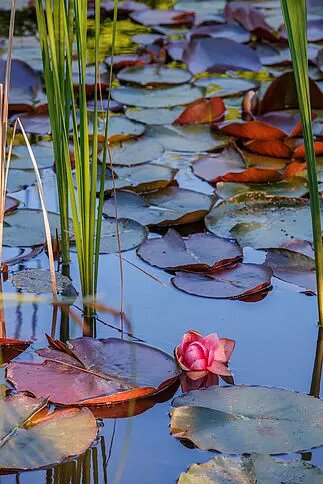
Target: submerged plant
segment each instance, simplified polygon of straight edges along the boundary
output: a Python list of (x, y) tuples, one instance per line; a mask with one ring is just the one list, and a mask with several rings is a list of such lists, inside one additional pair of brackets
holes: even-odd
[[(69, 264), (69, 241), (72, 230), (69, 224), (69, 205), (73, 224), (73, 232), (77, 253), (81, 284), (83, 297), (94, 296), (97, 290), (98, 266), (104, 192), (104, 180), (108, 149), (107, 144), (108, 134), (109, 100), (105, 119), (105, 133), (103, 163), (99, 185), (99, 203), (97, 203), (98, 179), (99, 175), (98, 162), (98, 137), (99, 111), (98, 107), (99, 73), (100, 0), (95, 0), (95, 21), (94, 44), (95, 66), (94, 111), (90, 118), (87, 108), (87, 96), (86, 81), (87, 53), (90, 42), (88, 31), (88, 0), (36, 0), (37, 21), (43, 61), (46, 90), (48, 99), (48, 107), (53, 139), (61, 221), (61, 240), (63, 264)], [(74, 86), (72, 63), (75, 56), (77, 60), (77, 87)], [(74, 174), (71, 164), (70, 151), (70, 130), (72, 138), (75, 166)], [(117, 2), (115, 3), (113, 45), (115, 41)], [(88, 315), (92, 314), (91, 309), (87, 307)], [(91, 121), (94, 131), (88, 127)]]
[(309, 191), (310, 195), (311, 212), (315, 259), (317, 286), (319, 324), (323, 326), (323, 254), (322, 233), (320, 213), (320, 198), (318, 186), (317, 170), (314, 146), (314, 141), (312, 127), (312, 119), (308, 67), (307, 30), (307, 17), (306, 0), (281, 0), (281, 5), (285, 23), (291, 55), (298, 98), (300, 112), (303, 129), (304, 143), (305, 148)]

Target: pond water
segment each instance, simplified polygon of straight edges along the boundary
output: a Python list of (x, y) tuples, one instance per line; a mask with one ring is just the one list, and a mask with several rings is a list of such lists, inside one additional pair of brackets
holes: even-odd
[[(193, 296), (178, 290), (170, 283), (170, 274), (144, 263), (133, 250), (123, 253), (123, 295), (121, 296), (120, 268), (118, 254), (102, 255), (100, 260), (99, 299), (108, 306), (119, 308), (122, 297), (124, 310), (130, 321), (130, 327), (125, 329), (135, 338), (170, 353), (190, 328), (205, 334), (217, 332), (220, 336), (235, 339), (236, 345), (230, 364), (236, 384), (271, 386), (308, 394), (310, 390), (318, 333), (316, 296), (305, 295), (300, 287), (272, 278), (272, 289), (264, 299), (258, 302), (214, 299)], [(0, 483), (101, 483), (110, 482), (156, 484), (172, 483), (192, 464), (208, 461), (214, 454), (187, 447), (170, 435), (169, 425), (170, 397), (168, 401), (156, 404), (141, 414), (131, 418), (104, 418), (99, 420), (100, 430), (97, 440), (85, 454), (74, 461), (46, 470), (1, 476)], [(5, 311), (7, 332), (11, 337), (32, 340), (33, 344), (19, 359), (31, 360), (33, 350), (46, 345), (45, 333), (61, 337), (75, 338), (82, 334), (81, 328), (72, 320), (60, 327), (60, 313), (53, 334), (52, 307), (45, 303), (8, 301)], [(192, 156), (177, 153), (174, 157), (181, 169), (176, 178), (180, 186), (207, 193), (213, 193), (212, 187), (194, 176), (188, 164)], [(131, 53), (137, 45), (129, 40), (134, 35), (152, 30), (127, 19), (119, 22), (118, 53)], [(120, 337), (120, 321), (111, 315), (100, 312), (97, 321), (97, 338)], [(58, 212), (58, 200), (55, 185), (55, 175), (52, 169), (43, 169), (42, 174), (48, 209)], [(41, 208), (35, 186), (13, 193), (28, 208)], [(35, 33), (35, 24), (32, 16), (25, 18), (21, 12), (18, 16), (17, 35), (25, 35), (28, 43)], [(281, 456), (286, 459), (301, 458), (321, 467), (323, 466), (323, 448), (317, 448), (306, 454)], [(15, 271), (26, 267), (48, 268), (48, 257), (43, 252), (33, 259), (13, 267)], [(244, 262), (263, 263), (265, 252), (244, 248)], [(104, 55), (109, 51), (108, 45), (111, 38), (110, 23), (107, 19), (103, 25)], [(75, 255), (72, 255), (71, 276), (75, 287), (79, 287)], [(1, 35), (5, 35), (9, 17), (0, 11)], [(171, 6), (171, 2), (159, 2), (148, 2), (151, 7), (166, 8)], [(16, 292), (10, 281), (4, 284), (4, 292)], [(75, 310), (81, 307), (81, 302), (76, 300)], [(157, 281), (144, 272), (156, 277)], [(188, 233), (193, 229), (183, 229)]]

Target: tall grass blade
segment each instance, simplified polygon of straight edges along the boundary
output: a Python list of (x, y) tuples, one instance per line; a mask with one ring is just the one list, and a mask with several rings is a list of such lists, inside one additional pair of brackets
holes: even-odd
[(318, 188), (317, 171), (312, 128), (311, 109), (308, 67), (307, 30), (307, 17), (306, 0), (281, 0), (281, 5), (286, 28), (293, 67), (303, 131), (307, 167), (308, 181), (310, 196), (312, 225), (316, 267), (317, 290), (318, 302), (319, 324), (323, 326), (323, 254), (322, 235), (320, 211), (320, 197)]

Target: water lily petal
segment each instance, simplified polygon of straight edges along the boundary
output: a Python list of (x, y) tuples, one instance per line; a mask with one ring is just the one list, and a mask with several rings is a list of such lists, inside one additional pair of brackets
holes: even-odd
[(221, 376), (221, 375), (226, 376), (231, 376), (231, 372), (230, 371), (223, 363), (216, 361), (214, 361), (211, 366), (210, 365), (207, 369), (211, 372)]
[(223, 363), (227, 363), (229, 360), (234, 349), (235, 345), (235, 341), (227, 338), (221, 338), (219, 341), (219, 345), (215, 352), (214, 353), (214, 358), (215, 360)]

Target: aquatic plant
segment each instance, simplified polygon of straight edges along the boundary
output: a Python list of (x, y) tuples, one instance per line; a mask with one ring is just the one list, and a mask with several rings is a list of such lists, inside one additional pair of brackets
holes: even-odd
[[(108, 153), (107, 141), (108, 137), (109, 102), (104, 120), (105, 124), (104, 151), (100, 177), (98, 167), (98, 129), (99, 121), (98, 96), (100, 88), (99, 73), (100, 1), (96, 0), (94, 5), (95, 15), (94, 44), (95, 72), (93, 117), (90, 119), (87, 107), (87, 52), (90, 43), (88, 13), (88, 2), (84, 0), (36, 0), (37, 21), (44, 69), (45, 84), (48, 100), (48, 107), (53, 139), (61, 222), (62, 264), (69, 265), (69, 241), (72, 234), (76, 245), (82, 292), (83, 297), (95, 295), (97, 290), (98, 267), (104, 191), (104, 179)], [(73, 62), (74, 54), (77, 60), (77, 83), (73, 82)], [(113, 47), (115, 43), (117, 7), (117, 0), (114, 8)], [(70, 135), (71, 131), (75, 169), (73, 174), (70, 151)], [(69, 225), (69, 205), (73, 224), (73, 231)], [(99, 194), (99, 202), (97, 205), (97, 190)], [(93, 311), (88, 308), (88, 316)], [(88, 128), (92, 122), (93, 130)], [(112, 75), (110, 69), (110, 81)]]
[(312, 127), (312, 119), (310, 93), (309, 83), (308, 64), (307, 33), (307, 15), (306, 0), (300, 0), (296, 2), (293, 0), (281, 0), (281, 6), (285, 23), (291, 55), (298, 98), (300, 113), (302, 121), (308, 181), (310, 197), (313, 237), (315, 256), (319, 320), (319, 324), (323, 326), (323, 254), (322, 233), (320, 213), (320, 198), (318, 186), (317, 170), (314, 146), (314, 141)]

